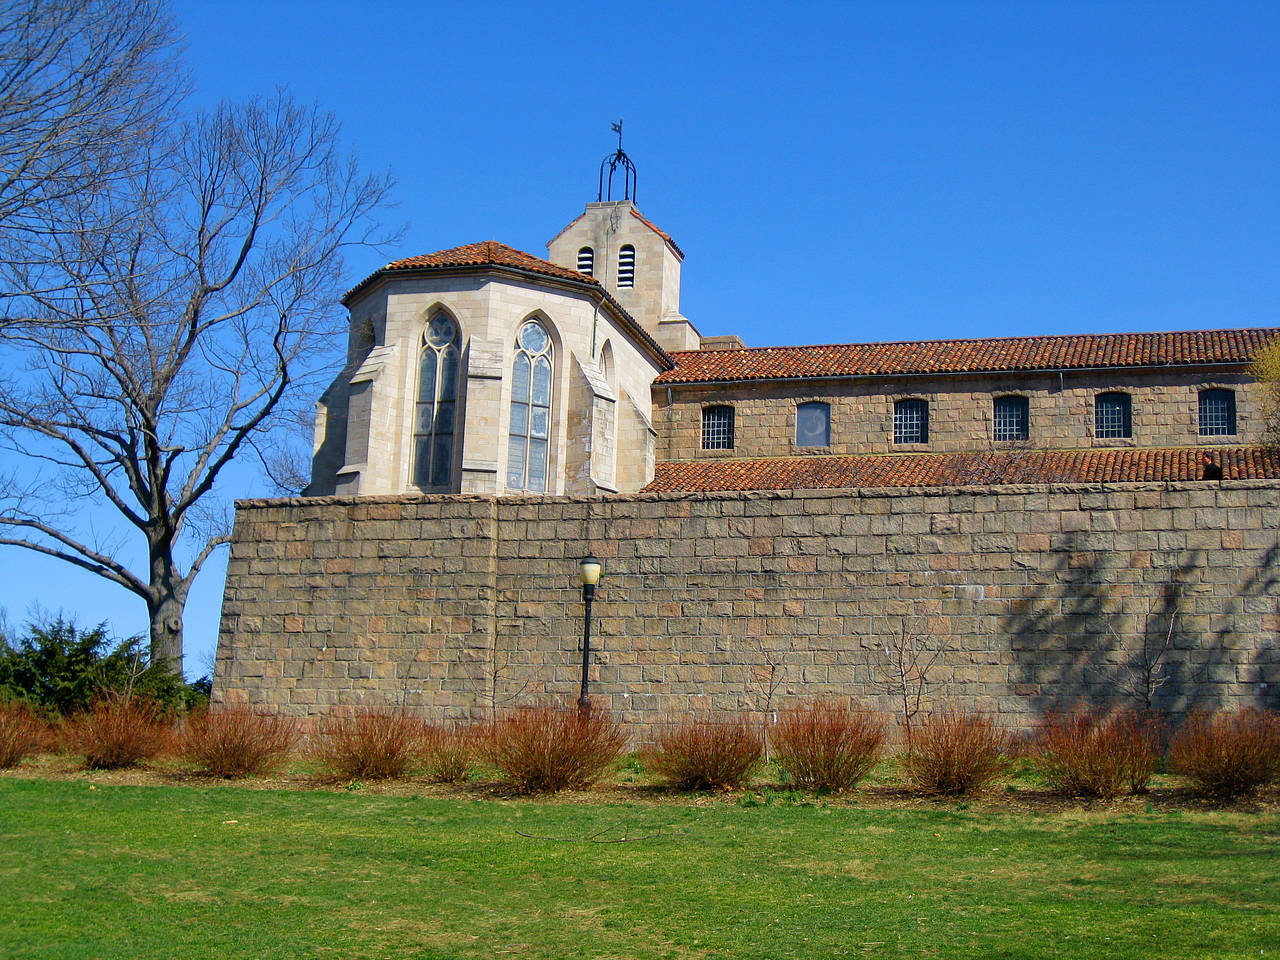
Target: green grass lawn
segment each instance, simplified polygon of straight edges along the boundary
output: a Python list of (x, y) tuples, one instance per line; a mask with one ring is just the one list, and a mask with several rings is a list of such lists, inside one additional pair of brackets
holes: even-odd
[(928, 804), (912, 809), (868, 809), (820, 804), (750, 806), (717, 800), (663, 804), (588, 803), (191, 786), (134, 786), (7, 777), (0, 780), (0, 956), (12, 958), (530, 957), (534, 958), (789, 957), (1254, 957), (1280, 954), (1280, 819), (1271, 814), (1200, 811), (1129, 812), (1070, 809), (1042, 815)]

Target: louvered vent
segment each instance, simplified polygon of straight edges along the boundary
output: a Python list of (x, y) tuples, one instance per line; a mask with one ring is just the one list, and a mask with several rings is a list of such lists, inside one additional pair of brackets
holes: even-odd
[(617, 284), (618, 288), (630, 288), (634, 286), (635, 259), (635, 248), (630, 245), (623, 245), (619, 252), (618, 277)]
[(589, 275), (593, 275), (594, 265), (594, 252), (592, 248), (588, 246), (584, 246), (578, 251), (577, 258), (577, 268), (579, 272)]

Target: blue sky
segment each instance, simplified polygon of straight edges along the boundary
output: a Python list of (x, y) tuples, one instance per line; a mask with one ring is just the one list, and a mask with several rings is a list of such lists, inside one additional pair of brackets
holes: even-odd
[[(399, 182), (388, 220), (407, 227), (398, 247), (351, 255), (352, 284), (386, 260), (492, 238), (543, 256), (546, 242), (595, 197), (599, 162), (615, 145), (609, 122), (624, 118), (626, 148), (638, 167), (638, 205), (685, 250), (682, 309), (703, 334), (738, 333), (749, 345), (1274, 325), (1280, 322), (1280, 69), (1280, 3), (750, 3), (538, 4), (201, 2), (183, 0), (174, 8), (186, 39), (197, 104), (284, 87), (335, 112), (365, 165), (392, 171)], [(92, 623), (105, 618), (120, 635), (146, 630), (142, 602), (106, 583), (10, 549), (0, 550), (0, 604), (19, 622), (33, 602)], [(187, 610), (188, 673), (205, 672), (215, 643), (223, 563), (208, 567)], [(229, 495), (260, 493), (251, 476), (237, 475)]]

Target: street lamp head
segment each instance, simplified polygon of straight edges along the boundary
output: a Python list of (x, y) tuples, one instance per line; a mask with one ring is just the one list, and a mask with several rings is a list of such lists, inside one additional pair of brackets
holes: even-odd
[(598, 583), (603, 569), (601, 561), (590, 554), (580, 561), (581, 582), (584, 587), (595, 587)]

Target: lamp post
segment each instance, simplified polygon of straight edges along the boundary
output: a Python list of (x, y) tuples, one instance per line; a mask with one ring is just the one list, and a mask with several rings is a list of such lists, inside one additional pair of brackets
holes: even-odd
[(589, 697), (589, 679), (588, 675), (590, 651), (591, 606), (602, 571), (601, 561), (589, 554), (579, 562), (583, 599), (585, 607), (583, 634), (581, 684), (579, 702), (579, 710), (585, 713), (590, 710)]

